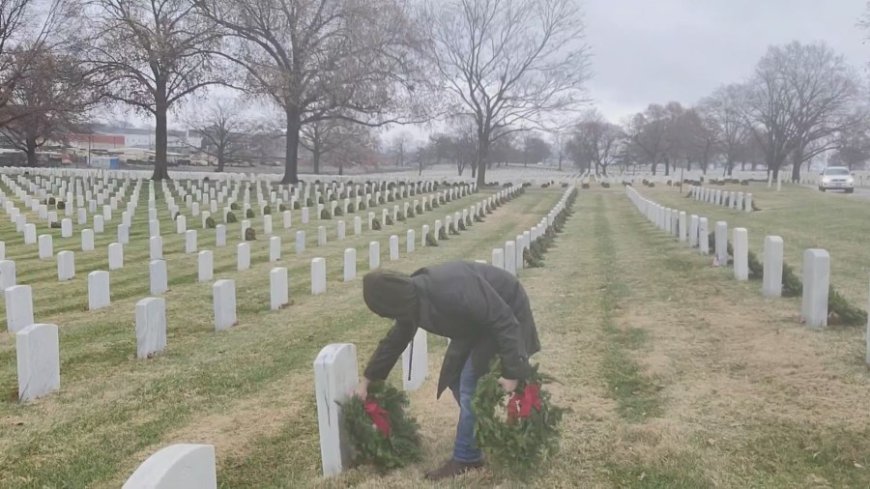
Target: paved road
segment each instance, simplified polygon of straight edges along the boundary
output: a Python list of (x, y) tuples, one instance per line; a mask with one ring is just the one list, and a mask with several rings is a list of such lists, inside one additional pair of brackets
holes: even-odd
[[(840, 191), (827, 191), (826, 193), (836, 198), (847, 198), (863, 200), (870, 200), (870, 188), (855, 188), (854, 194), (846, 194)], [(803, 185), (808, 188), (816, 189), (816, 187), (812, 185)]]

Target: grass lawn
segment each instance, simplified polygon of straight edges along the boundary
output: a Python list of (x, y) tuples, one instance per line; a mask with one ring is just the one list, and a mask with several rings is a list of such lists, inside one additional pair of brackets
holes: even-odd
[[(573, 410), (565, 417), (561, 452), (531, 481), (517, 482), (487, 470), (437, 487), (627, 487), (650, 488), (749, 487), (870, 487), (870, 435), (866, 419), (870, 389), (859, 330), (844, 328), (810, 331), (794, 321), (800, 307), (796, 299), (765, 300), (756, 282), (738, 283), (725, 271), (652, 227), (632, 206), (621, 189), (581, 191), (565, 229), (545, 258), (545, 267), (522, 271), (541, 335), (543, 351), (533, 359), (561, 382), (552, 387), (556, 402)], [(213, 333), (210, 284), (195, 284), (195, 257), (183, 255), (183, 239), (165, 232), (171, 291), (167, 293), (169, 333), (167, 352), (149, 361), (134, 360), (133, 306), (147, 291), (147, 245), (129, 251), (129, 270), (111, 276), (131, 290), (102, 312), (86, 313), (82, 268), (73, 284), (57, 284), (46, 263), (35, 291), (37, 321), (58, 323), (61, 328), (61, 392), (22, 406), (15, 399), (15, 361), (13, 337), (0, 337), (0, 385), (7, 394), (0, 404), (0, 487), (117, 487), (150, 454), (169, 443), (200, 442), (216, 445), (221, 488), (420, 487), (423, 470), (436, 466), (450, 454), (457, 409), (449, 394), (436, 401), (434, 391), (445, 342), (430, 335), (430, 376), (423, 388), (411, 395), (412, 410), (421, 422), (425, 454), (423, 463), (382, 476), (362, 467), (325, 481), (321, 477), (311, 363), (319, 349), (330, 342), (354, 342), (364, 363), (389, 324), (367, 312), (360, 298), (360, 281), (339, 283), (342, 249), (356, 246), (361, 270), (365, 269), (367, 242), (378, 238), (386, 255), (386, 238), (396, 232), (402, 239), (402, 260), (384, 265), (406, 271), (445, 259), (489, 259), (491, 249), (537, 222), (559, 198), (562, 189), (529, 191), (460, 235), (405, 257), (403, 233), (485, 198), (483, 191), (403, 223), (321, 248), (313, 247), (317, 221), (308, 226), (309, 248), (301, 258), (292, 253), (292, 233), (283, 233), (285, 258), (279, 265), (290, 267), (293, 306), (269, 312), (267, 246), (263, 237), (255, 243), (252, 270), (236, 273), (234, 248), (215, 250), (216, 278), (236, 278), (240, 324), (227, 332)], [(759, 213), (728, 218), (730, 226), (748, 226), (754, 249), (770, 227), (790, 213), (785, 191), (779, 196), (758, 192)], [(308, 294), (308, 261), (313, 256), (326, 256), (329, 276), (328, 293), (314, 297)], [(720, 209), (682, 199), (674, 190), (652, 189), (654, 197), (689, 211), (696, 204), (714, 219)], [(859, 298), (840, 269), (849, 263), (830, 245), (835, 285)], [(780, 226), (790, 264), (801, 265), (792, 248), (800, 235)], [(818, 200), (835, 214), (861, 211), (850, 203)], [(842, 245), (858, 247), (859, 233), (850, 240), (842, 230)], [(105, 243), (98, 243), (96, 262), (105, 263)], [(147, 234), (147, 224), (137, 223), (133, 231)], [(795, 201), (803, 200), (803, 190), (794, 189)], [(855, 269), (869, 258), (857, 256)]]

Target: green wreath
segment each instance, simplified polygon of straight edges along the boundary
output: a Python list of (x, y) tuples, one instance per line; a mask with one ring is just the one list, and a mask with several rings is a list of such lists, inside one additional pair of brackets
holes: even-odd
[(406, 413), (409, 402), (405, 393), (383, 382), (374, 382), (369, 386), (367, 399), (364, 400), (357, 396), (353, 396), (342, 405), (342, 422), (351, 447), (351, 458), (354, 465), (368, 464), (383, 472), (404, 466), (422, 459), (418, 424), (415, 419)]
[(472, 403), (475, 416), (475, 433), (478, 444), (494, 465), (517, 474), (529, 473), (558, 452), (560, 432), (559, 426), (565, 410), (552, 404), (549, 393), (542, 387), (554, 381), (551, 377), (539, 373), (539, 365), (533, 365), (527, 380), (521, 382), (514, 394), (509, 397), (498, 383), (501, 373), (501, 363), (497, 360), (490, 372), (479, 380)]

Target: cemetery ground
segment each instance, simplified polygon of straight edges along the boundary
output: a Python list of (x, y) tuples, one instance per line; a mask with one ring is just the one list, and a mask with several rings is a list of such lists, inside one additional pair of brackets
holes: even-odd
[[(552, 386), (555, 402), (573, 410), (564, 420), (562, 450), (528, 485), (488, 472), (464, 477), (443, 487), (721, 487), (867, 487), (870, 483), (870, 435), (865, 414), (870, 401), (870, 375), (864, 363), (862, 330), (840, 326), (814, 332), (798, 324), (800, 299), (763, 299), (759, 282), (735, 282), (729, 269), (711, 268), (711, 261), (656, 229), (632, 206), (621, 188), (581, 190), (573, 214), (540, 268), (522, 270), (520, 277), (530, 295), (544, 350), (533, 359), (561, 382)], [(148, 295), (147, 239), (131, 240), (123, 272), (112, 274), (112, 306), (86, 313), (87, 294), (81, 271), (74, 282), (56, 283), (53, 260), (18, 265), (20, 283), (33, 283), (36, 320), (61, 325), (61, 390), (36, 402), (19, 404), (16, 398), (14, 337), (0, 338), (0, 387), (7, 393), (0, 403), (0, 487), (118, 487), (147, 456), (167, 444), (185, 442), (215, 444), (220, 487), (419, 487), (422, 470), (435, 466), (450, 453), (457, 409), (448, 393), (436, 402), (434, 392), (444, 342), (430, 337), (430, 376), (423, 388), (411, 394), (411, 409), (421, 423), (426, 458), (422, 464), (384, 476), (359, 468), (332, 479), (322, 479), (311, 363), (322, 346), (334, 342), (356, 343), (363, 363), (389, 325), (366, 311), (360, 297), (360, 281), (340, 283), (343, 248), (354, 246), (363, 264), (369, 240), (378, 239), (384, 250), (387, 237), (480, 201), (483, 191), (399, 224), (348, 238), (319, 248), (310, 245), (318, 220), (283, 233), (283, 266), (289, 267), (292, 305), (278, 312), (269, 312), (267, 241), (261, 236), (254, 246), (250, 271), (235, 272), (235, 248), (212, 248), (213, 235), (201, 232), (199, 249), (215, 249), (215, 278), (236, 278), (240, 325), (219, 333), (212, 332), (210, 283), (196, 284), (196, 254), (183, 255), (183, 235), (164, 233), (171, 289), (167, 294), (168, 348), (150, 360), (135, 360), (134, 302)], [(752, 188), (761, 213), (743, 214), (686, 199), (671, 189), (638, 188), (644, 195), (665, 204), (749, 229), (751, 249), (759, 253), (764, 234), (779, 234), (786, 240), (786, 261), (799, 270), (802, 250), (815, 245), (831, 251), (833, 284), (858, 305), (867, 306), (867, 256), (860, 253), (869, 224), (862, 204), (789, 187), (779, 195)], [(451, 258), (490, 259), (490, 250), (538, 221), (559, 198), (561, 191), (531, 190), (436, 248), (424, 248), (384, 266), (405, 271)], [(309, 258), (327, 257), (328, 293), (314, 297), (309, 294)], [(292, 254), (292, 231), (306, 229), (310, 246), (301, 258)], [(105, 263), (105, 246), (115, 238), (99, 235), (94, 259), (76, 252), (77, 266), (91, 259)], [(147, 223), (136, 223), (132, 231), (147, 235)], [(8, 246), (7, 255), (16, 260), (17, 249)]]

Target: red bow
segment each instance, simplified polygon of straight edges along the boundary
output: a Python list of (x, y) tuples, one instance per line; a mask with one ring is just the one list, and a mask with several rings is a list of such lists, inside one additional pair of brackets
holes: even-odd
[(540, 385), (536, 384), (530, 384), (525, 387), (522, 394), (514, 393), (508, 402), (508, 419), (512, 421), (528, 418), (531, 414), (531, 410), (534, 406), (536, 410), (540, 411), (542, 407), (539, 395), (540, 391)]
[(370, 398), (365, 401), (364, 406), (365, 411), (372, 421), (375, 426), (385, 437), (389, 437), (391, 429), (388, 416), (388, 412), (379, 405), (376, 400)]

